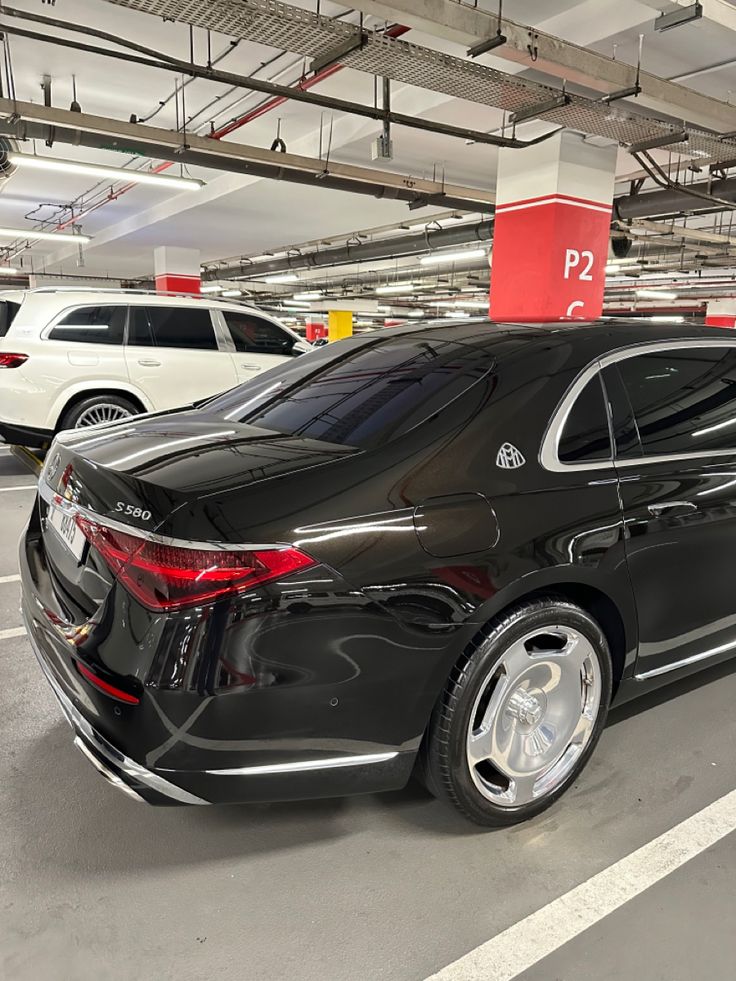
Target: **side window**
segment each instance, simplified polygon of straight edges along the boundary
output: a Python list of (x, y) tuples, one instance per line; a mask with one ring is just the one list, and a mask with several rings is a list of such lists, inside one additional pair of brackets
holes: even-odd
[(209, 309), (203, 308), (151, 306), (131, 306), (128, 343), (132, 345), (203, 350), (218, 350), (218, 345)]
[(596, 374), (585, 386), (573, 405), (565, 422), (559, 442), (558, 455), (561, 462), (578, 463), (611, 460), (611, 450), (608, 420), (600, 374)]
[(103, 305), (77, 308), (64, 315), (48, 335), (48, 339), (69, 342), (93, 344), (122, 345), (124, 336), (126, 307), (122, 306)]
[(736, 348), (691, 348), (637, 355), (619, 362), (618, 368), (632, 406), (644, 455), (675, 455), (716, 450), (736, 450)]
[(0, 303), (0, 338), (6, 336), (15, 316), (20, 308), (20, 304), (9, 300), (2, 300)]
[(244, 312), (222, 311), (233, 341), (238, 352), (277, 355), (291, 355), (296, 340), (275, 324)]

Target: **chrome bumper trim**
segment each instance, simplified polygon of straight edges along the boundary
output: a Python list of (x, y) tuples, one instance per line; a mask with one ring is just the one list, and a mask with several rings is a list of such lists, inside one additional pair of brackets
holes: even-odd
[[(125, 783), (114, 773), (108, 773), (102, 761), (93, 759), (95, 753), (99, 753), (113, 768), (133, 780), (164, 796), (183, 804), (201, 805), (210, 803), (190, 793), (140, 765), (120, 752), (99, 734), (76, 708), (66, 695), (46, 664), (36, 645), (30, 626), (26, 621), (27, 634), (37, 660), (58, 701), (67, 720), (77, 736), (75, 743), (105, 777), (119, 789), (124, 789), (119, 785)], [(124, 787), (138, 797), (132, 788)]]
[(372, 764), (388, 761), (398, 756), (398, 751), (390, 752), (300, 761), (277, 764), (268, 764), (237, 768), (221, 769), (212, 769), (204, 771), (209, 775), (218, 776), (252, 776), (311, 771)]

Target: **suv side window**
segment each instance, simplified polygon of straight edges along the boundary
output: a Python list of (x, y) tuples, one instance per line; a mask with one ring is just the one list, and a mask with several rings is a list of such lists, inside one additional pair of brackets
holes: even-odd
[(101, 305), (76, 308), (63, 316), (50, 332), (48, 336), (49, 340), (91, 344), (122, 345), (125, 331), (126, 306)]
[(129, 345), (204, 350), (219, 350), (209, 309), (204, 308), (149, 306), (130, 306)]
[(601, 379), (598, 372), (585, 386), (573, 405), (564, 424), (558, 447), (558, 456), (560, 461), (566, 463), (581, 463), (611, 460), (612, 455), (608, 419)]
[(15, 316), (20, 308), (20, 304), (10, 300), (2, 300), (0, 303), (0, 338), (6, 336)]
[(291, 355), (296, 340), (275, 324), (245, 312), (222, 311), (228, 328), (238, 352), (277, 355)]
[[(618, 368), (632, 406), (644, 456), (661, 455), (679, 455), (701, 451), (736, 450), (736, 347), (712, 347), (675, 349), (668, 352), (657, 351), (628, 358), (618, 363)], [(624, 456), (639, 455), (638, 449), (627, 452)]]

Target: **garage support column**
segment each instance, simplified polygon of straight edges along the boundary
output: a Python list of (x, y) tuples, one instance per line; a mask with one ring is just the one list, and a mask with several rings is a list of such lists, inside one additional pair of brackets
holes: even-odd
[(499, 151), (499, 160), (491, 274), (490, 316), (495, 321), (525, 321), (590, 320), (601, 316), (602, 308), (617, 150), (616, 146), (595, 147), (573, 132), (562, 131), (541, 144), (518, 150), (504, 148)]
[(198, 250), (167, 246), (161, 246), (154, 249), (154, 268), (156, 291), (163, 293), (184, 293), (197, 294), (201, 293), (200, 255)]
[(353, 332), (353, 315), (352, 311), (338, 310), (330, 310), (328, 314), (328, 337), (330, 342), (352, 336)]
[(736, 328), (736, 299), (730, 298), (728, 299), (710, 300), (707, 305), (705, 324), (714, 327)]

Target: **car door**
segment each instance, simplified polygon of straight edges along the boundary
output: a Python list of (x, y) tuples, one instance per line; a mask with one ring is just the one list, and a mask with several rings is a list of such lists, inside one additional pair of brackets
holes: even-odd
[(235, 348), (235, 352), (231, 357), (240, 382), (245, 382), (265, 370), (282, 363), (287, 359), (302, 353), (298, 339), (278, 324), (247, 311), (218, 310), (219, 314), (222, 318)]
[(127, 385), (128, 375), (123, 346), (126, 317), (126, 305), (103, 302), (66, 309), (54, 320), (44, 336), (43, 344), (34, 360), (34, 378), (51, 400), (50, 406), (53, 417), (47, 421), (52, 429), (58, 421), (58, 416), (71, 395), (81, 391)]
[(204, 306), (170, 306), (149, 304), (130, 306), (126, 358), (130, 379), (143, 390), (156, 410), (179, 407), (233, 388), (238, 382), (231, 355), (220, 347), (210, 310)]
[(649, 678), (700, 662), (716, 661), (736, 652), (736, 346), (718, 342), (685, 342), (679, 341), (615, 355), (615, 363), (604, 368), (604, 378), (612, 409), (621, 495), (625, 518), (627, 559), (637, 607), (639, 638), (637, 678)]

